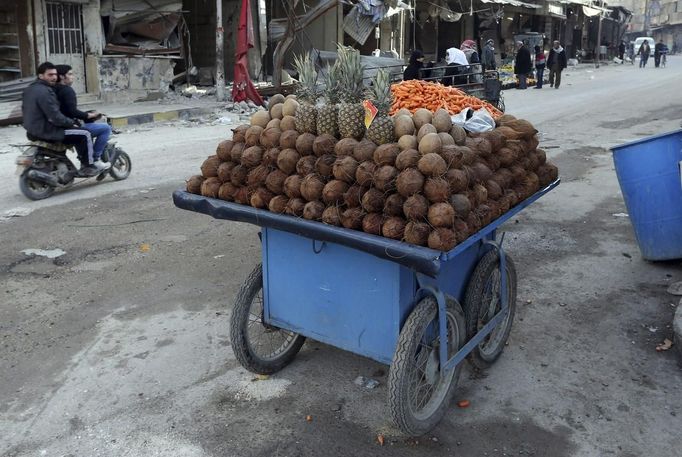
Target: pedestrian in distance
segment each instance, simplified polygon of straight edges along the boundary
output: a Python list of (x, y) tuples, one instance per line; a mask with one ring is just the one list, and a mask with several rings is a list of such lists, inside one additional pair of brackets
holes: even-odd
[(650, 46), (648, 42), (648, 40), (644, 40), (643, 42), (638, 50), (638, 54), (640, 57), (640, 62), (639, 67), (641, 68), (645, 68), (651, 51)]
[(534, 46), (535, 56), (535, 61), (536, 77), (537, 81), (536, 84), (535, 89), (541, 89), (543, 85), (544, 72), (546, 65), (546, 59), (544, 51), (539, 45)]
[(517, 89), (525, 90), (527, 87), (527, 75), (532, 72), (532, 63), (530, 51), (526, 45), (520, 41), (517, 44), (518, 48), (515, 59), (514, 66), (514, 70), (519, 82)]
[(493, 45), (494, 43), (492, 39), (488, 39), (482, 52), (482, 59), (483, 71), (490, 70), (496, 70), (495, 49)]
[(620, 60), (622, 61), (624, 60), (625, 48), (625, 42), (623, 41), (621, 41), (618, 48), (618, 55)]
[(94, 165), (99, 168), (106, 169), (110, 168), (110, 164), (101, 160), (102, 155), (110, 137), (112, 129), (107, 123), (101, 122), (94, 122), (103, 116), (98, 112), (94, 111), (84, 112), (79, 110), (77, 104), (77, 96), (72, 86), (76, 78), (71, 66), (67, 65), (56, 65), (59, 80), (55, 88), (55, 92), (59, 101), (61, 112), (68, 117), (82, 121), (81, 128), (88, 131), (94, 139), (93, 152)]
[(414, 50), (411, 55), (408, 66), (404, 69), (403, 80), (407, 81), (408, 80), (421, 79), (421, 70), (424, 65), (424, 53), (420, 50)]
[(550, 87), (559, 88), (561, 83), (561, 73), (567, 66), (567, 57), (564, 49), (559, 42), (555, 40), (547, 58), (547, 66), (549, 69), (549, 79)]
[(91, 135), (88, 131), (81, 129), (76, 120), (65, 116), (60, 110), (60, 105), (54, 90), (58, 77), (56, 66), (50, 62), (42, 62), (37, 69), (37, 79), (24, 90), (22, 96), (22, 104), (23, 126), (27, 133), (27, 138), (31, 141), (42, 141), (52, 143), (59, 143), (75, 147), (81, 164), (80, 176), (94, 176), (100, 173), (104, 169), (94, 165), (92, 140)]
[(465, 55), (469, 65), (468, 72), (472, 73), (469, 77), (469, 83), (478, 83), (482, 82), (482, 67), (476, 44), (473, 40), (468, 39), (463, 41), (460, 48)]
[(444, 75), (441, 81), (442, 84), (448, 86), (459, 85), (463, 85), (467, 83), (468, 63), (465, 53), (461, 50), (455, 47), (453, 47), (446, 50), (445, 60), (447, 64)]
[(654, 50), (654, 58), (655, 68), (659, 68), (661, 61), (661, 57), (663, 53), (664, 47), (663, 41), (661, 38), (658, 43), (656, 43)]

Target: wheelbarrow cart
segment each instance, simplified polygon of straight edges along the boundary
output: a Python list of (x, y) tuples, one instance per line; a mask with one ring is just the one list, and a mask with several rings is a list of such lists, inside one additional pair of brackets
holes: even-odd
[(261, 225), (262, 261), (251, 273), (239, 290), (232, 314), (230, 333), (232, 346), (238, 361), (247, 369), (258, 374), (273, 374), (290, 363), (308, 337), (389, 365), (388, 387), (390, 412), (395, 423), (404, 433), (415, 436), (426, 433), (438, 424), (450, 402), (465, 358), (479, 368), (486, 368), (500, 356), (510, 332), (516, 304), (516, 272), (513, 261), (504, 251), (495, 234), (499, 226), (559, 184), (559, 179), (528, 198), (448, 252), (442, 252), (356, 231), (179, 191), (173, 194), (175, 206), (218, 218)]

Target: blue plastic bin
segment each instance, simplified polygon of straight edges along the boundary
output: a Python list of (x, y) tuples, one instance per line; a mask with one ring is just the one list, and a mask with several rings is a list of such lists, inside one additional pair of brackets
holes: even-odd
[(647, 138), (612, 148), (615, 167), (620, 186), (640, 250), (643, 258), (650, 261), (677, 259), (682, 258), (682, 129), (673, 132)]

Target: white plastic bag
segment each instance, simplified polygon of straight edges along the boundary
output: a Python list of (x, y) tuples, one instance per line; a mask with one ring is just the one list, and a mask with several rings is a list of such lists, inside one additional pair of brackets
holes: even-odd
[(462, 127), (467, 131), (480, 133), (492, 130), (495, 128), (495, 122), (487, 109), (483, 108), (475, 111), (471, 108), (467, 107), (459, 113), (451, 117), (452, 123)]

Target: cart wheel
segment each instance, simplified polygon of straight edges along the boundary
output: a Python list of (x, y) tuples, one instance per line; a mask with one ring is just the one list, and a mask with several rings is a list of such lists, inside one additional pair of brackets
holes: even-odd
[(255, 373), (262, 374), (271, 374), (280, 370), (291, 362), (304, 343), (305, 337), (298, 334), (271, 326), (263, 322), (264, 315), (262, 289), (263, 283), (261, 263), (250, 274), (239, 290), (232, 314), (230, 326), (230, 337), (233, 350), (237, 359), (243, 367)]
[[(440, 371), (437, 302), (433, 297), (429, 296), (420, 301), (407, 319), (401, 331), (391, 367), (388, 381), (389, 405), (394, 422), (405, 433), (412, 436), (422, 435), (435, 427), (442, 418), (451, 399), (461, 371), (462, 363), (445, 373)], [(465, 324), (464, 315), (460, 306), (456, 301), (449, 299), (446, 314), (449, 352), (448, 356), (452, 357), (465, 343)]]
[[(465, 296), (464, 305), (467, 329), (467, 340), (471, 338), (499, 312), (501, 308), (499, 256), (497, 250), (491, 250), (483, 256), (477, 265), (468, 284)], [(498, 359), (502, 352), (511, 330), (516, 304), (517, 277), (514, 262), (510, 256), (506, 254), (507, 288), (509, 313), (480, 344), (476, 346), (470, 354), (469, 360), (478, 370), (487, 368)]]

